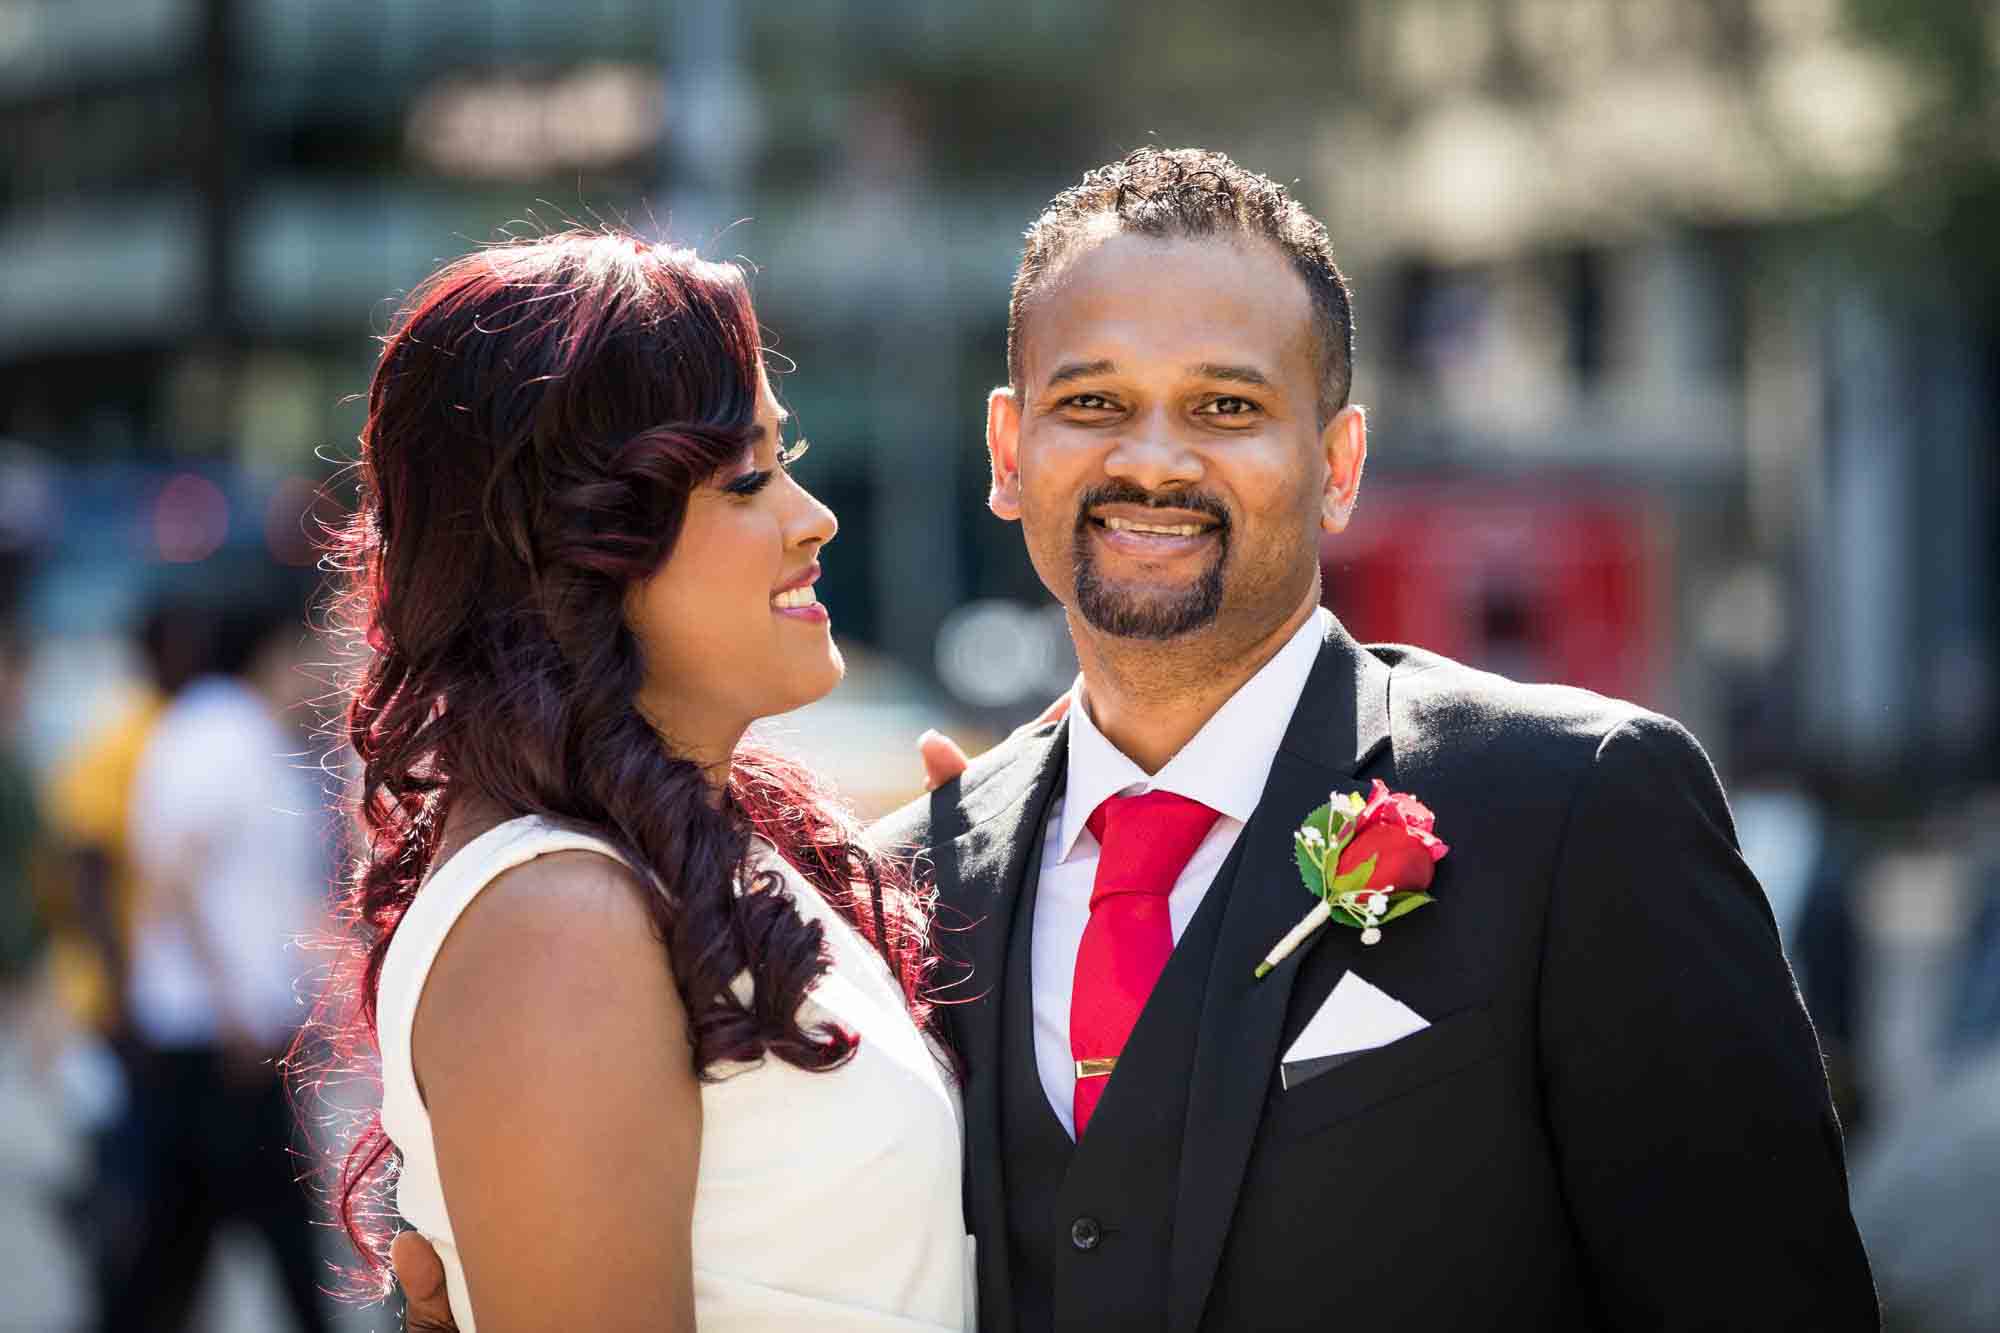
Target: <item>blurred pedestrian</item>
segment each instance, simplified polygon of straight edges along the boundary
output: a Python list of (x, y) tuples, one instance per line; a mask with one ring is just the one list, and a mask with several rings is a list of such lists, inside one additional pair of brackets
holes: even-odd
[(1782, 688), (1767, 682), (1745, 686), (1730, 712), (1735, 774), (1730, 801), (1742, 856), (1764, 890), (1798, 985), (1817, 1034), (1832, 1096), (1845, 1132), (1851, 1140), (1867, 1124), (1870, 1076), (1861, 1042), (1867, 984), (1865, 951), (1855, 909), (1857, 869), (1870, 857), (1866, 838), (1824, 794), (1825, 779), (1804, 767), (1801, 744), (1791, 722), (1796, 710)]
[(16, 697), (20, 676), (16, 636), (11, 627), (0, 627), (0, 988), (1, 1004), (10, 1010), (26, 999), (39, 972), (46, 938), (45, 915), (39, 908), (31, 869), (40, 825), (32, 782), (15, 746)]
[(1989, 1333), (2000, 1328), (2000, 1267), (1995, 1262), (2000, 1202), (2000, 1046), (1987, 1046), (1982, 1053), (1950, 1069), (1941, 1083), (1882, 1135), (1856, 1166), (1853, 1210), (1867, 1240), (1889, 1333)]
[(205, 671), (201, 658), (211, 637), (207, 614), (186, 599), (163, 595), (146, 611), (137, 636), (143, 674), (111, 707), (108, 719), (58, 762), (45, 785), (50, 831), (62, 848), (64, 868), (56, 907), (52, 950), (58, 989), (68, 1011), (81, 1027), (113, 1038), (124, 1029), (124, 977), (134, 891), (127, 833), (130, 799), (141, 756), (162, 714), (186, 682)]
[(1970, 834), (1965, 839), (1966, 934), (1963, 952), (1947, 1002), (1943, 1049), (1946, 1064), (1951, 1067), (1970, 1063), (2000, 1047), (2000, 790), (1986, 790), (1969, 800), (1963, 824)]
[(91, 1169), (69, 1207), (91, 1265), (98, 1308), (103, 1309), (127, 1283), (141, 1230), (147, 1177), (139, 1123), (129, 1099), (131, 1057), (124, 991), (136, 884), (126, 830), (140, 759), (163, 713), (190, 679), (202, 673), (212, 637), (208, 614), (184, 596), (164, 594), (156, 598), (142, 618), (137, 639), (143, 675), (107, 709), (107, 719), (58, 762), (44, 785), (44, 801), (58, 871), (49, 878), (50, 968), (57, 1000), (71, 1028), (59, 1064), (69, 1108), (90, 1142)]
[(2000, 793), (1986, 791), (1935, 811), (1925, 839), (1930, 845), (1958, 848), (1962, 889), (1961, 940), (1955, 963), (1937, 974), (1943, 1004), (1936, 1082), (1884, 1127), (1855, 1171), (1855, 1210), (1875, 1259), (1887, 1326), (1894, 1333), (1989, 1333), (2000, 1326), (2000, 1268), (1994, 1262), (2000, 1229), (2000, 833), (1995, 833)]
[(270, 1244), (298, 1329), (326, 1329), (309, 1207), (291, 1149), (293, 1119), (276, 1064), (303, 1015), (297, 984), (306, 964), (293, 942), (322, 924), (326, 873), (323, 803), (303, 757), (310, 753), (301, 708), (313, 688), (303, 668), (303, 602), (272, 594), (253, 597), (216, 617), (211, 659), (215, 673), (190, 682), (155, 725), (135, 773), (128, 822), (129, 846), (138, 877), (125, 997), (134, 1058), (133, 1105), (145, 1151), (146, 1205), (130, 1278), (101, 1311), (106, 1330), (183, 1329), (217, 1228), (231, 1219), (251, 1224)]

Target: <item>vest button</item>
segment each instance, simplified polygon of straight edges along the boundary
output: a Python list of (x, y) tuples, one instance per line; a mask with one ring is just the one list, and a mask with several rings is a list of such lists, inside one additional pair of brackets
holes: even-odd
[(1100, 1242), (1102, 1235), (1100, 1224), (1092, 1217), (1084, 1216), (1076, 1219), (1072, 1224), (1070, 1230), (1070, 1240), (1075, 1249), (1081, 1251), (1094, 1250)]

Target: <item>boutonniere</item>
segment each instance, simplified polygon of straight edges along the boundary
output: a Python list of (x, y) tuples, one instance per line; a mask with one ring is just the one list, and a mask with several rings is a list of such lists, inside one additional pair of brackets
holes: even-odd
[(1294, 835), (1295, 858), (1304, 884), (1317, 900), (1302, 920), (1267, 954), (1254, 973), (1260, 980), (1329, 920), (1360, 931), (1363, 945), (1379, 943), (1382, 926), (1434, 900), (1425, 891), (1432, 883), (1435, 864), (1450, 848), (1433, 834), (1435, 815), (1412, 795), (1390, 791), (1378, 778), (1366, 800), (1358, 793), (1334, 795), (1329, 803), (1311, 812)]

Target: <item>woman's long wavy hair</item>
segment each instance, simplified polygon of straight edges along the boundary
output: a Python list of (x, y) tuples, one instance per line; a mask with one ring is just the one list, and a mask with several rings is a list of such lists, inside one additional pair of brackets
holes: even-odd
[[(375, 987), (389, 942), (436, 859), (447, 810), (468, 794), (510, 815), (536, 814), (586, 826), (610, 839), (649, 882), (648, 903), (689, 1015), (696, 1073), (769, 1056), (814, 1071), (845, 1061), (857, 1039), (835, 1028), (801, 1026), (799, 1003), (826, 966), (822, 936), (749, 861), (751, 834), (763, 834), (886, 960), (923, 1024), (928, 903), (902, 865), (865, 849), (852, 822), (804, 768), (747, 742), (736, 751), (729, 789), (720, 804), (698, 765), (671, 751), (635, 707), (646, 666), (623, 612), (626, 589), (672, 560), (702, 560), (700, 550), (676, 550), (690, 492), (748, 449), (760, 391), (761, 339), (741, 272), (624, 234), (580, 231), (494, 246), (444, 266), (414, 293), (386, 338), (368, 394), (357, 509), (335, 542), (335, 628), (353, 637), (358, 663), (348, 684), (345, 735), (360, 763), (358, 825), (363, 847), (345, 887), (348, 1012), (335, 1023), (335, 1067), (359, 1067), (375, 1048)], [(387, 1208), (381, 1194), (393, 1153), (377, 1115), (349, 1143), (334, 1190), (338, 1220), (363, 1256), (363, 1283), (386, 1284)], [(728, 984), (746, 970), (755, 983), (747, 1003)]]

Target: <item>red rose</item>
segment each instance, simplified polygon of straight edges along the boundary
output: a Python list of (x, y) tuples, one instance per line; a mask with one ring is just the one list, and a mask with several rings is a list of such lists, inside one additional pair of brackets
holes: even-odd
[(1368, 801), (1355, 821), (1355, 831), (1338, 858), (1337, 873), (1346, 874), (1374, 857), (1376, 861), (1365, 888), (1371, 890), (1416, 892), (1427, 889), (1432, 882), (1434, 865), (1450, 848), (1431, 833), (1436, 816), (1411, 794), (1391, 792), (1381, 780), (1376, 779)]

